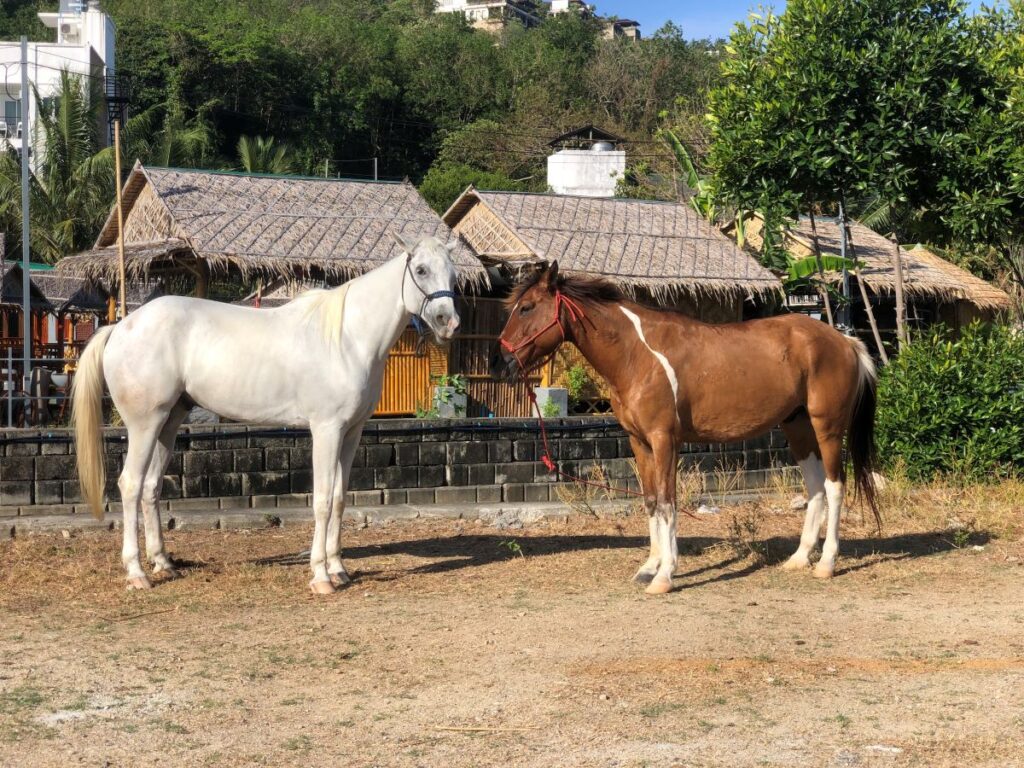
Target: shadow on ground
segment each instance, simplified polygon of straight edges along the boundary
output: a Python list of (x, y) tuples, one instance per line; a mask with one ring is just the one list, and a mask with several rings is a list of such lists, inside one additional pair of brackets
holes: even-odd
[[(635, 550), (638, 563), (643, 559), (649, 543), (646, 537), (614, 535), (548, 536), (516, 536), (515, 530), (504, 533), (460, 535), (401, 541), (347, 548), (342, 553), (346, 561), (356, 566), (350, 570), (355, 580), (393, 580), (405, 574), (429, 574), (450, 572), (505, 561), (517, 556), (516, 547), (508, 544), (513, 540), (524, 556), (533, 558), (568, 552), (599, 550)], [(775, 536), (752, 544), (760, 556), (752, 558), (729, 537), (697, 536), (679, 538), (680, 560), (677, 574), (678, 588), (685, 589), (746, 577), (764, 568), (781, 564), (796, 548), (799, 538)], [(899, 561), (931, 556), (967, 546), (987, 543), (991, 537), (985, 532), (975, 532), (965, 541), (956, 541), (946, 532), (920, 532), (881, 538), (844, 539), (840, 545), (843, 556), (837, 577), (885, 562)], [(421, 565), (415, 565), (397, 573), (359, 568), (356, 562), (362, 559), (402, 555), (433, 560)], [(307, 551), (257, 559), (254, 564), (269, 566), (286, 566), (306, 564), (309, 556)], [(722, 553), (722, 558), (687, 570), (689, 561), (708, 552)], [(730, 570), (744, 562), (742, 569)]]

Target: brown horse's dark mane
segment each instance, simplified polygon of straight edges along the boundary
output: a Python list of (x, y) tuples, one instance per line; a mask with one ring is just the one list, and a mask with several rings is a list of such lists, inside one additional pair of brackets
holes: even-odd
[[(576, 301), (602, 304), (620, 302), (628, 299), (620, 288), (608, 279), (601, 277), (584, 277), (559, 274), (557, 281), (557, 287), (565, 296)], [(544, 270), (538, 270), (516, 286), (505, 301), (505, 308), (509, 311), (522, 298), (525, 293), (538, 284), (545, 274)]]

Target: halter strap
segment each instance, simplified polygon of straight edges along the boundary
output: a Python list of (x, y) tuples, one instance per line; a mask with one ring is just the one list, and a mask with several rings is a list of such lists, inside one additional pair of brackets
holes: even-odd
[[(585, 317), (585, 313), (579, 303), (565, 295), (559, 290), (555, 290), (554, 318), (549, 323), (537, 332), (515, 345), (502, 338), (500, 343), (503, 348), (516, 357), (517, 361), (522, 366), (517, 353), (556, 325), (559, 329), (564, 343), (566, 337), (566, 332), (561, 319), (561, 311), (564, 304), (572, 322), (577, 322)], [(505, 326), (511, 321), (511, 316)]]
[(415, 287), (423, 294), (424, 298), (418, 312), (412, 315), (413, 326), (422, 340), (426, 337), (428, 327), (422, 318), (430, 301), (445, 298), (455, 299), (458, 295), (452, 290), (439, 290), (428, 294), (418, 282), (411, 270), (412, 253), (407, 252), (407, 256), (403, 276), (403, 297), (405, 277), (407, 274)]

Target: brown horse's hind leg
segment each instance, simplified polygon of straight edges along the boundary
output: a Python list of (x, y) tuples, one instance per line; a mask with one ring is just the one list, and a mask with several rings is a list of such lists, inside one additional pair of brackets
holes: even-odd
[(824, 485), (827, 508), (826, 538), (822, 548), (822, 555), (813, 572), (816, 578), (831, 578), (834, 573), (839, 544), (839, 524), (844, 495), (843, 436), (846, 422), (839, 419), (811, 418), (821, 451), (821, 457), (824, 470)]
[(658, 539), (658, 522), (655, 515), (656, 511), (657, 495), (653, 457), (649, 447), (640, 440), (631, 436), (630, 442), (637, 465), (637, 469), (642, 488), (644, 508), (649, 517), (650, 553), (648, 558), (641, 566), (633, 577), (634, 582), (645, 585), (650, 583), (657, 573), (660, 562), (660, 551)]
[(817, 439), (808, 416), (804, 412), (784, 424), (782, 428), (786, 435), (794, 458), (801, 470), (808, 500), (804, 524), (798, 548), (782, 566), (783, 570), (800, 570), (810, 567), (810, 556), (817, 544), (821, 527), (824, 520), (826, 504), (825, 495), (825, 474)]

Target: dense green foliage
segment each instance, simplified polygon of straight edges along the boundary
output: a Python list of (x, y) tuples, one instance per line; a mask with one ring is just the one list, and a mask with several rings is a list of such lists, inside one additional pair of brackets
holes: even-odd
[[(1001, 10), (984, 9), (971, 17), (963, 0), (791, 0), (782, 15), (753, 16), (733, 32), (721, 67), (725, 81), (710, 94), (712, 148), (709, 157), (719, 198), (725, 204), (764, 212), (769, 236), (784, 218), (813, 210), (834, 214), (840, 204), (883, 231), (894, 229), (902, 240), (927, 242), (1002, 260), (996, 271), (1010, 270), (1024, 286), (1024, 66), (1024, 2), (1013, 0)], [(769, 260), (776, 256), (770, 240), (766, 253)]]
[[(672, 162), (654, 135), (666, 119), (680, 127), (684, 140), (696, 134), (705, 90), (717, 76), (717, 60), (707, 55), (713, 44), (687, 41), (672, 24), (638, 42), (604, 39), (598, 22), (569, 13), (549, 18), (530, 31), (513, 22), (498, 37), (472, 28), (460, 15), (433, 13), (434, 0), (325, 0), (301, 4), (288, 0), (103, 0), (102, 5), (117, 24), (117, 69), (131, 80), (133, 127), (126, 166), (137, 157), (154, 164), (222, 168), (247, 167), (238, 147), (243, 137), (272, 137), (274, 150), (250, 140), (241, 148), (254, 169), (290, 168), (297, 173), (371, 177), (375, 157), (380, 178), (424, 180), (431, 203), (442, 210), (466, 184), (544, 191), (547, 141), (556, 134), (592, 122), (635, 141), (637, 159), (645, 163)], [(35, 10), (55, 8), (54, 0), (13, 0), (0, 10), (0, 40), (27, 31), (35, 40), (52, 38), (34, 17)], [(284, 163), (273, 160), (278, 146), (290, 147)]]
[(880, 456), (886, 461), (901, 461), (912, 479), (926, 479), (943, 473), (978, 481), (1024, 472), (1024, 335), (1006, 326), (973, 324), (958, 337), (939, 329), (910, 346), (882, 371), (878, 394), (879, 404), (877, 435)]

